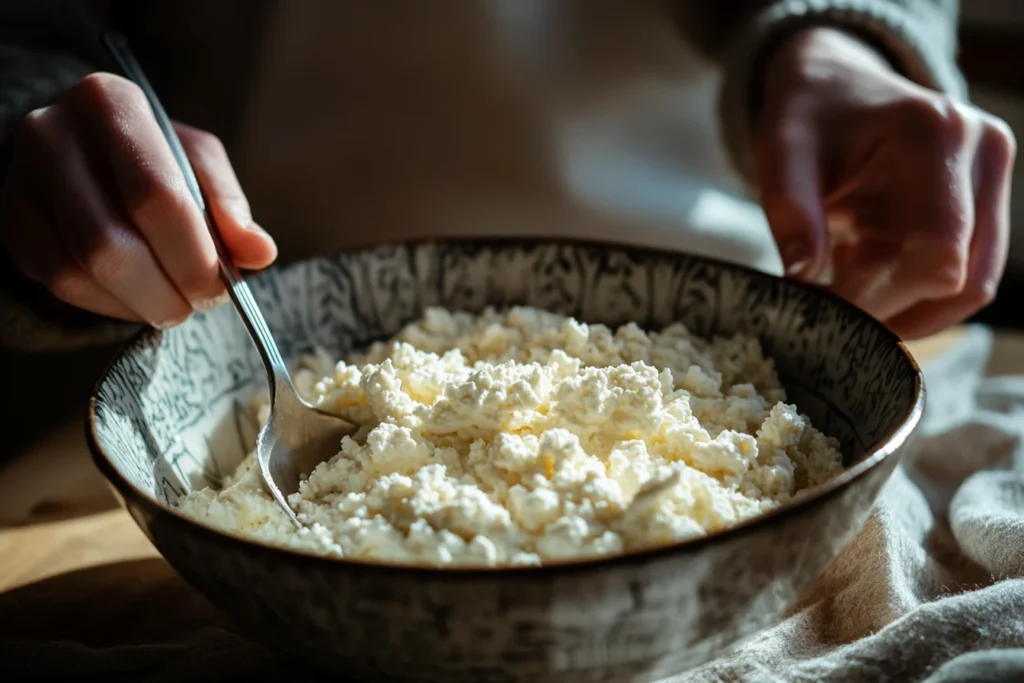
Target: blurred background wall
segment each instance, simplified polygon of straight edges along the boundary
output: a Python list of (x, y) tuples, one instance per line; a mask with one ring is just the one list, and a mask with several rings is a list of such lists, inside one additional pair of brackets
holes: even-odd
[[(972, 99), (976, 104), (1006, 120), (1017, 136), (1019, 148), (1024, 146), (1024, 0), (961, 0), (961, 17), (959, 62), (970, 86)], [(978, 316), (978, 320), (996, 325), (1024, 329), (1024, 231), (1024, 164), (1019, 151), (1015, 172), (1012, 203), (1010, 256), (1007, 273), (995, 302)]]

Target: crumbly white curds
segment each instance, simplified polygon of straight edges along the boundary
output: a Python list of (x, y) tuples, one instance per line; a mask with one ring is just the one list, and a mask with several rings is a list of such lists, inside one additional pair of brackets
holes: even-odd
[(521, 307), (473, 315), (432, 308), (390, 342), (376, 344), (360, 357), (296, 374), (298, 388), (311, 402), (363, 425), (355, 437), (343, 439), (338, 456), (318, 466), (289, 501), (307, 528), (297, 531), (263, 490), (251, 454), (221, 491), (207, 489), (191, 493), (181, 502), (182, 511), (210, 525), (270, 543), (332, 556), (424, 565), (531, 565), (616, 554), (706, 535), (773, 509), (802, 490), (822, 484), (843, 470), (837, 441), (816, 430), (787, 400), (771, 360), (764, 358), (756, 339), (741, 337), (704, 341), (678, 323), (650, 334), (632, 323), (614, 330), (533, 308)]

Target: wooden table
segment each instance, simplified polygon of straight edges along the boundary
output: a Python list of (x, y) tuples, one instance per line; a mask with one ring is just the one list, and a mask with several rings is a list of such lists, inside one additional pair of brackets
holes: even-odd
[[(0, 466), (0, 615), (0, 640), (72, 640), (93, 647), (149, 642), (186, 635), (206, 626), (223, 626), (223, 617), (178, 577), (118, 505), (91, 462), (84, 443), (83, 410), (78, 409)], [(990, 374), (1015, 374), (1024, 372), (1024, 335), (997, 334)], [(956, 330), (912, 345), (915, 355), (924, 361), (955, 341), (961, 332)]]

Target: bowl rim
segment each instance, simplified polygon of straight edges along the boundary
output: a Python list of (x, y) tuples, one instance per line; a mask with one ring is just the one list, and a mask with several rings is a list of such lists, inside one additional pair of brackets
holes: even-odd
[(229, 543), (241, 544), (247, 551), (285, 554), (292, 561), (311, 562), (325, 568), (387, 572), (393, 575), (410, 574), (422, 576), (466, 578), (474, 576), (522, 577), (543, 574), (566, 574), (605, 569), (618, 564), (650, 562), (668, 555), (694, 553), (706, 545), (748, 533), (831, 498), (896, 454), (909, 439), (921, 421), (926, 399), (926, 390), (922, 370), (904, 342), (880, 321), (827, 289), (806, 282), (770, 274), (752, 267), (712, 257), (665, 248), (639, 246), (623, 242), (556, 236), (529, 237), (525, 236), (493, 237), (454, 236), (442, 238), (411, 239), (339, 250), (329, 255), (315, 256), (265, 269), (284, 269), (303, 263), (345, 254), (357, 254), (398, 247), (417, 248), (430, 245), (470, 245), (506, 249), (521, 246), (565, 246), (602, 249), (668, 258), (684, 258), (704, 262), (719, 268), (744, 272), (755, 279), (783, 282), (788, 286), (811, 292), (874, 326), (898, 348), (914, 374), (914, 400), (900, 422), (875, 442), (860, 460), (823, 485), (797, 493), (792, 499), (769, 511), (706, 535), (611, 555), (562, 560), (536, 565), (429, 565), (321, 555), (305, 549), (284, 547), (213, 527), (161, 502), (129, 481), (115, 466), (101, 444), (97, 433), (96, 414), (99, 392), (118, 363), (143, 341), (162, 335), (162, 330), (143, 327), (119, 347), (96, 381), (90, 394), (85, 426), (87, 444), (95, 465), (125, 502), (135, 499), (199, 531)]

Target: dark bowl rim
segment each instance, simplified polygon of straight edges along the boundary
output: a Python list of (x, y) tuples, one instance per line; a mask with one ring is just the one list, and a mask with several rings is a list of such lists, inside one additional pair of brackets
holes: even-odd
[(96, 408), (100, 389), (121, 359), (145, 340), (163, 333), (150, 327), (139, 330), (116, 351), (95, 383), (90, 395), (85, 427), (87, 443), (94, 463), (112, 486), (126, 501), (134, 499), (195, 529), (254, 552), (268, 552), (288, 557), (289, 561), (310, 562), (338, 570), (387, 572), (397, 577), (403, 574), (419, 576), (465, 578), (476, 576), (525, 577), (547, 574), (567, 574), (607, 569), (619, 564), (650, 562), (668, 555), (694, 553), (706, 545), (754, 531), (834, 496), (896, 454), (914, 432), (923, 415), (926, 393), (923, 374), (918, 363), (901, 339), (871, 315), (828, 290), (802, 281), (781, 277), (730, 261), (664, 248), (639, 246), (607, 240), (564, 237), (488, 237), (456, 236), (439, 239), (418, 239), (340, 250), (331, 254), (274, 266), (281, 269), (302, 263), (345, 254), (355, 254), (400, 247), (422, 247), (428, 245), (468, 245), (505, 249), (521, 246), (565, 246), (602, 249), (663, 258), (684, 258), (703, 262), (721, 269), (744, 272), (756, 279), (783, 283), (787, 286), (809, 291), (873, 325), (900, 350), (914, 374), (914, 401), (900, 423), (878, 440), (859, 461), (825, 484), (797, 495), (777, 508), (710, 534), (673, 543), (612, 555), (524, 566), (481, 566), (477, 565), (433, 566), (325, 556), (301, 549), (286, 548), (217, 529), (162, 503), (126, 479), (114, 465), (100, 443), (96, 430)]

